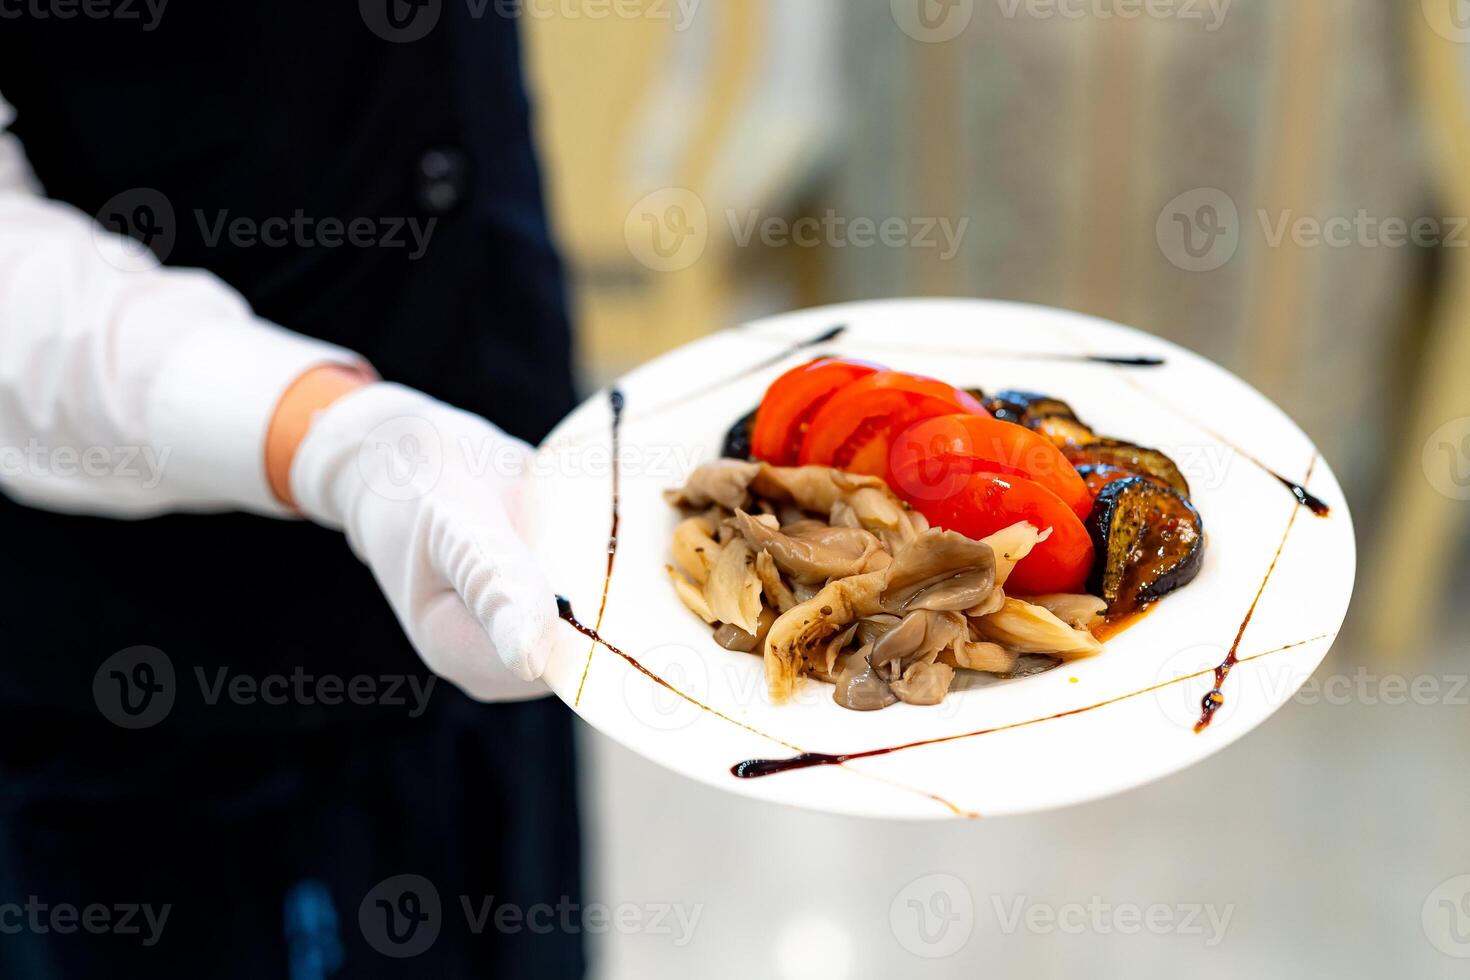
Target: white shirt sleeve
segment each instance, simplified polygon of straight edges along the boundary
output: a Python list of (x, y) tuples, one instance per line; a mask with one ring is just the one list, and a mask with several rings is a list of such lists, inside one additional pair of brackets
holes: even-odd
[(7, 130), (15, 115), (0, 98), (0, 491), (22, 502), (49, 510), (119, 517), (144, 517), (166, 512), (242, 510), (284, 516), (268, 485), (264, 465), (264, 438), (277, 401), (291, 383), (310, 367), (327, 363), (364, 364), (353, 352), (296, 334), (255, 317), (242, 297), (219, 279), (204, 271), (164, 268), (135, 240), (115, 235), (79, 210), (45, 198), (16, 136)]

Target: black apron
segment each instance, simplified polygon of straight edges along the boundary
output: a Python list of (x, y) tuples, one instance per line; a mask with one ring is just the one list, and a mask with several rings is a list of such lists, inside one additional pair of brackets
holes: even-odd
[[(485, 708), (440, 683), (418, 704), (428, 677), (375, 585), (339, 535), (307, 524), (234, 514), (119, 521), (50, 515), (0, 498), (0, 904), (51, 887), (54, 902), (174, 903), (159, 943), (147, 948), (125, 936), (31, 930), (0, 937), (0, 976), (122, 974), (131, 966), (153, 975), (292, 975), (577, 975), (582, 963), (576, 929), (546, 935), (466, 931), (459, 896), (492, 895), (523, 905), (580, 899), (569, 713), (553, 702)], [(160, 17), (141, 0), (101, 7), (53, 5), (0, 19), (0, 91), (19, 113), (14, 126), (47, 193), (145, 241), (171, 265), (208, 268), (240, 291), (263, 318), (362, 352), (386, 378), (413, 386), (537, 441), (574, 403), (561, 269), (547, 228), (514, 21), (503, 4), (450, 0), (166, 4)], [(429, 878), (442, 896), (444, 927), (428, 950), (405, 960), (379, 954), (365, 938), (358, 903), (378, 881), (403, 872)], [(107, 693), (109, 657), (142, 644), (151, 670), (164, 657), (173, 684), (162, 719), (122, 717)], [(306, 686), (277, 704), (231, 694), (221, 680), (260, 685), (306, 673)], [(373, 685), (366, 698), (321, 697), (320, 677)]]

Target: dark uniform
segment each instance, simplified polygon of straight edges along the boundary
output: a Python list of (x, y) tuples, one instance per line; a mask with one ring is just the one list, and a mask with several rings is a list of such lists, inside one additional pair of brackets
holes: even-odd
[[(583, 957), (576, 930), (474, 929), (484, 898), (525, 907), (579, 902), (579, 849), (569, 712), (553, 701), (482, 707), (439, 682), (419, 714), (408, 674), (421, 686), (430, 680), (372, 580), (339, 535), (308, 524), (234, 514), (117, 521), (46, 514), (0, 500), (0, 977), (579, 976)], [(49, 196), (129, 227), (175, 265), (208, 268), (243, 293), (259, 316), (362, 352), (380, 372), (537, 441), (574, 403), (561, 268), (547, 228), (514, 19), (503, 4), (432, 0), (168, 4), (156, 20), (140, 0), (58, 18), (62, 4), (20, 4), (0, 19), (0, 91), (19, 113), (13, 126)], [(166, 711), (150, 728), (118, 725), (104, 660), (141, 644)], [(235, 218), (295, 220), (286, 244), (257, 243), (219, 230)], [(320, 221), (371, 218), (377, 245), (327, 244)], [(107, 906), (111, 927), (57, 929), (56, 907)], [(281, 705), (232, 694), (220, 679), (293, 685)], [(319, 696), (324, 675), (373, 686), (372, 705)], [(170, 908), (154, 943), (141, 910), (121, 929), (127, 905)], [(403, 874), (414, 886), (385, 896), (379, 883)], [(393, 948), (417, 924), (437, 935)], [(431, 232), (420, 256), (408, 221)]]

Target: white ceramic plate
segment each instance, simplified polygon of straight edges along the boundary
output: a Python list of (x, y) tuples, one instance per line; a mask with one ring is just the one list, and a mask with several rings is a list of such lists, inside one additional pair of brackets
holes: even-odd
[[(1135, 787), (1188, 766), (1240, 738), (1288, 700), (1321, 662), (1344, 619), (1355, 571), (1352, 523), (1336, 480), (1307, 437), (1276, 407), (1236, 377), (1191, 352), (1129, 328), (1053, 309), (982, 301), (920, 300), (841, 305), (780, 316), (707, 337), (638, 368), (616, 384), (625, 404), (620, 430), (618, 546), (609, 576), (608, 544), (613, 512), (612, 411), (606, 390), (588, 401), (559, 426), (543, 448), (544, 545), (554, 583), (580, 619), (625, 656), (562, 627), (546, 676), (555, 693), (596, 729), (676, 772), (736, 793), (826, 811), (890, 818), (936, 818), (1028, 812), (1072, 804)], [(1104, 654), (1026, 678), (1004, 680), (965, 672), (943, 705), (855, 713), (834, 704), (830, 686), (806, 678), (793, 702), (776, 706), (766, 699), (760, 659), (718, 648), (707, 627), (681, 605), (665, 573), (677, 513), (661, 498), (697, 465), (716, 457), (726, 428), (753, 406), (780, 372), (823, 352), (864, 358), (968, 387), (1038, 390), (1067, 400), (1097, 432), (1160, 448), (1174, 457), (1188, 477), (1209, 538), (1203, 568), (1195, 582), (1162, 601), (1149, 616), (1107, 642)], [(784, 758), (807, 752), (850, 756), (905, 744), (913, 747), (757, 778), (737, 779), (730, 767), (745, 760)], [(1237, 637), (1239, 662), (1225, 683), (1226, 701), (1206, 730), (1195, 733), (1200, 704)], [(1321, 518), (1300, 504), (1273, 472), (1304, 485), (1332, 508)], [(1128, 366), (1087, 359), (1092, 355), (1159, 359), (1157, 367)]]

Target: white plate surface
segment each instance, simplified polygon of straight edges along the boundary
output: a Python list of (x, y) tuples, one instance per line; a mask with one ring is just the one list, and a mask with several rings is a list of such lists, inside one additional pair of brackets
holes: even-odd
[[(610, 394), (602, 391), (570, 415), (542, 447), (542, 543), (553, 582), (582, 621), (669, 686), (664, 687), (624, 658), (563, 625), (545, 675), (554, 692), (595, 728), (660, 765), (731, 792), (819, 810), (887, 818), (949, 818), (1028, 812), (1078, 803), (1135, 787), (1193, 764), (1241, 737), (1289, 700), (1323, 660), (1347, 610), (1355, 569), (1354, 529), (1338, 483), (1307, 437), (1274, 405), (1239, 379), (1193, 353), (1133, 329), (1055, 309), (971, 300), (911, 300), (842, 305), (783, 315), (710, 336), (643, 365), (616, 383), (625, 403), (617, 455), (620, 531), (611, 576), (607, 575), (614, 475)], [(675, 596), (665, 572), (676, 514), (661, 498), (696, 466), (717, 456), (723, 434), (781, 372), (820, 353), (869, 359), (966, 387), (1030, 389), (1065, 399), (1097, 432), (1165, 450), (1187, 475), (1209, 539), (1203, 569), (1193, 584), (1160, 602), (1149, 616), (1107, 643), (1103, 655), (1009, 682), (968, 673), (942, 705), (856, 713), (833, 704), (829, 685), (805, 679), (794, 702), (775, 706), (766, 699), (759, 658), (722, 650)], [(809, 752), (847, 755), (912, 743), (927, 745), (749, 780), (731, 775), (732, 764)], [(1202, 734), (1194, 731), (1201, 701), (1240, 632), (1238, 664), (1225, 684), (1226, 702)], [(1299, 505), (1272, 472), (1303, 484), (1332, 507), (1324, 518)], [(1158, 358), (1160, 366), (1130, 367), (1077, 358), (1077, 354)]]

